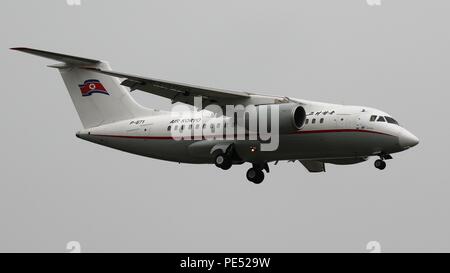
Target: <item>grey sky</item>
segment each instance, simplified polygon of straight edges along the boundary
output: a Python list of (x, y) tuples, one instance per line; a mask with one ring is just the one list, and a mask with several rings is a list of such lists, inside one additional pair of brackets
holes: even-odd
[[(2, 97), (0, 101), (2, 121), (1, 135), (0, 220), (0, 251), (64, 252), (67, 241), (79, 240), (85, 252), (106, 251), (186, 252), (196, 251), (306, 252), (310, 251), (365, 252), (366, 243), (375, 239), (381, 243), (383, 251), (450, 251), (450, 182), (448, 170), (449, 136), (448, 117), (450, 53), (450, 2), (445, 0), (383, 0), (381, 6), (371, 8), (365, 0), (227, 1), (196, 0), (182, 1), (125, 1), (83, 0), (80, 7), (69, 7), (64, 0), (29, 1), (21, 0), (5, 0), (0, 8)], [(383, 173), (374, 168), (372, 162), (351, 166), (327, 166), (326, 174), (310, 174), (298, 163), (282, 163), (274, 167), (264, 183), (257, 186), (246, 181), (245, 175), (248, 165), (234, 167), (227, 172), (205, 165), (182, 165), (131, 155), (77, 139), (75, 135), (81, 124), (58, 72), (46, 67), (51, 61), (7, 50), (14, 46), (26, 46), (108, 60), (115, 70), (174, 81), (233, 90), (243, 90), (329, 102), (371, 106), (388, 112), (421, 139), (421, 143), (412, 150), (395, 155)], [(134, 97), (144, 105), (169, 110), (170, 102), (148, 94), (135, 92)]]

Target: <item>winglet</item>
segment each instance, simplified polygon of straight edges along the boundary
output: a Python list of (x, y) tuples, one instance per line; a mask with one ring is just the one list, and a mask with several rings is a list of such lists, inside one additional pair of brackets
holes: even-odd
[(92, 65), (100, 63), (101, 61), (93, 59), (91, 59), (80, 57), (68, 55), (52, 52), (34, 49), (30, 48), (22, 47), (9, 48), (12, 50), (18, 51), (50, 59), (58, 61), (63, 62), (70, 65)]

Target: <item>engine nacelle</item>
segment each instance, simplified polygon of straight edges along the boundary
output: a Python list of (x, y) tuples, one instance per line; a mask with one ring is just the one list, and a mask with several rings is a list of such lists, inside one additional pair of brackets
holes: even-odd
[[(306, 113), (304, 108), (298, 104), (294, 103), (285, 103), (281, 104), (277, 104), (261, 105), (256, 107), (255, 111), (258, 122), (260, 126), (262, 121), (262, 115), (265, 116), (265, 120), (267, 121), (267, 127), (270, 132), (272, 132), (272, 127), (274, 130), (276, 126), (272, 124), (272, 119), (276, 118), (274, 111), (278, 109), (278, 128), (280, 134), (284, 134), (294, 132), (303, 128), (306, 118)], [(245, 125), (247, 130), (249, 130), (249, 115), (245, 115)]]
[(279, 104), (279, 127), (280, 133), (288, 133), (300, 130), (305, 124), (306, 116), (306, 112), (304, 108), (298, 104), (294, 103), (288, 103), (284, 104)]

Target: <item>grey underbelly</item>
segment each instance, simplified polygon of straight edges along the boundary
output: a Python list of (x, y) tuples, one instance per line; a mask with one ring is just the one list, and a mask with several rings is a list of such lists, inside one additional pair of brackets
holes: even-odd
[[(280, 136), (278, 148), (273, 151), (258, 151), (254, 153), (249, 152), (250, 146), (254, 146), (255, 141), (248, 141), (242, 140), (236, 142), (238, 155), (245, 161), (267, 161), (301, 159), (314, 159), (343, 158), (369, 156), (379, 151), (376, 143), (382, 143), (395, 142), (392, 136), (383, 136), (364, 133), (327, 133), (322, 134), (286, 135)], [(145, 139), (113, 138), (103, 138), (90, 141), (103, 145), (120, 150), (143, 156), (164, 160), (187, 163), (212, 163), (213, 159), (208, 153), (199, 155), (189, 151), (189, 146), (197, 141), (185, 140), (177, 141), (170, 139)], [(211, 140), (211, 147), (223, 141)]]

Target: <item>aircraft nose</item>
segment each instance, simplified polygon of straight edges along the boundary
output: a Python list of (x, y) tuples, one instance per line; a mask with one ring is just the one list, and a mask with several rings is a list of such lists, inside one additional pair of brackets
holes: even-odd
[(419, 142), (419, 139), (411, 133), (405, 129), (402, 129), (399, 136), (399, 143), (401, 147), (406, 149), (409, 148), (416, 146)]

